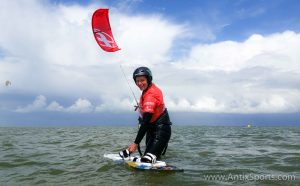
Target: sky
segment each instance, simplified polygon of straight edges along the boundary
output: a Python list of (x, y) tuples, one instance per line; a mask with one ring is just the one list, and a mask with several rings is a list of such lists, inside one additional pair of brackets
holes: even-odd
[[(300, 2), (296, 0), (258, 0), (191, 0), (187, 1), (173, 0), (107, 0), (103, 1), (55, 0), (11, 0), (9, 1), (0, 1), (0, 126), (23, 126), (132, 125), (136, 125), (138, 113), (133, 111), (135, 103), (128, 82), (137, 98), (141, 93), (132, 80), (132, 73), (138, 66), (147, 66), (152, 70), (154, 83), (164, 92), (164, 99), (174, 125), (245, 125), (249, 123), (256, 125), (300, 125)], [(91, 17), (97, 8), (109, 8), (109, 17), (114, 37), (121, 50), (113, 53), (108, 53), (100, 49), (93, 36), (91, 25)], [(120, 66), (124, 71), (124, 78)]]

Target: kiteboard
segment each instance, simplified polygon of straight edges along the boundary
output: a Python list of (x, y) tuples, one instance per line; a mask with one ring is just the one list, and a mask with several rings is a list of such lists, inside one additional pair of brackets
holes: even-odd
[(144, 170), (148, 170), (165, 171), (183, 171), (183, 169), (178, 168), (178, 167), (167, 164), (163, 161), (156, 161), (156, 163), (152, 164), (153, 163), (137, 162), (133, 161), (134, 157), (130, 157), (125, 159), (123, 159), (118, 155), (120, 154), (104, 154), (104, 157), (112, 160), (116, 162), (124, 162), (128, 167), (132, 169)]

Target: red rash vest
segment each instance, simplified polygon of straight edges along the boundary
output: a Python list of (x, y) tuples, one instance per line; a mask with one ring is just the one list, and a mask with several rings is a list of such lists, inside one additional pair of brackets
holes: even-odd
[(145, 112), (151, 113), (153, 114), (151, 119), (150, 122), (151, 123), (157, 120), (163, 112), (165, 108), (162, 91), (154, 84), (152, 83), (142, 94), (140, 98), (140, 113), (142, 117)]

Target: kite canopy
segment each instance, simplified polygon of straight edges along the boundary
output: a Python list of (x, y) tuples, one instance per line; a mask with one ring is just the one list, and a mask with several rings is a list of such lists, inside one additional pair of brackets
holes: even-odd
[(114, 52), (120, 50), (117, 45), (114, 39), (110, 25), (108, 13), (108, 9), (99, 9), (95, 11), (92, 17), (92, 27), (94, 36), (97, 42), (101, 48), (105, 51), (110, 52)]
[(5, 86), (10, 86), (11, 84), (11, 83), (8, 79), (5, 83)]

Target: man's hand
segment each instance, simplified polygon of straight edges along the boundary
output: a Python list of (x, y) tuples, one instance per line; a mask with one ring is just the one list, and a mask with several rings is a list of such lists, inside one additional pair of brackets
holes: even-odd
[(134, 144), (131, 144), (128, 148), (129, 152), (132, 153), (136, 151), (138, 147), (138, 144), (132, 143)]

